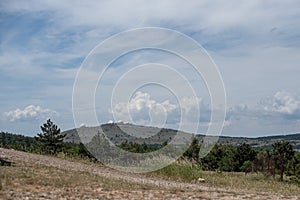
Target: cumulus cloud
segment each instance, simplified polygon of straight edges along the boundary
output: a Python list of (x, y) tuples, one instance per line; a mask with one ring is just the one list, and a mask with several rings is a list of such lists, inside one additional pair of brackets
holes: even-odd
[(13, 122), (13, 121), (22, 120), (35, 119), (51, 117), (53, 115), (57, 115), (57, 112), (46, 108), (41, 108), (43, 107), (33, 105), (29, 105), (22, 110), (23, 109), (18, 108), (15, 110), (9, 111), (4, 113), (4, 116), (8, 119)]
[(274, 96), (274, 100), (272, 107), (272, 111), (286, 115), (293, 116), (298, 116), (300, 119), (300, 101), (295, 99), (292, 95), (286, 92), (277, 92)]
[(133, 121), (137, 123), (146, 124), (150, 121), (152, 125), (161, 125), (165, 123), (167, 119), (167, 116), (176, 110), (177, 106), (173, 104), (168, 100), (162, 101), (164, 102), (159, 102), (151, 98), (150, 94), (138, 91), (128, 103), (122, 102), (117, 103), (113, 108), (112, 111), (116, 121), (122, 120), (123, 121)]
[(296, 97), (287, 92), (281, 91), (277, 91), (271, 98), (267, 98), (263, 99), (258, 103), (254, 105), (243, 104), (232, 107), (227, 110), (227, 114), (226, 118), (230, 123), (234, 123), (234, 121), (238, 121), (244, 119), (250, 120), (255, 119), (262, 123), (267, 120), (275, 121), (281, 120), (281, 124), (285, 120), (292, 121), (296, 121), (300, 119), (300, 100)]
[[(211, 109), (209, 105), (204, 104), (201, 98), (193, 97), (183, 97), (180, 99), (178, 99), (178, 103), (173, 103), (169, 100), (161, 101), (157, 101), (153, 99), (149, 93), (138, 91), (128, 103), (123, 102), (119, 102), (113, 105), (111, 112), (114, 116), (114, 121), (127, 121), (143, 125), (159, 126), (166, 125), (171, 125), (172, 126), (181, 122), (181, 117), (184, 115), (188, 121), (185, 120), (185, 123), (194, 123), (209, 124), (211, 115)], [(111, 119), (110, 122), (114, 122)]]
[(245, 104), (237, 105), (227, 109), (226, 123), (230, 126), (225, 126), (224, 130), (225, 134), (235, 133), (236, 136), (242, 136), (240, 135), (251, 136), (260, 136), (263, 134), (281, 134), (294, 133), (299, 132), (300, 112), (300, 103), (299, 96), (293, 95), (290, 93), (283, 91), (278, 91), (273, 95), (269, 97), (265, 97), (255, 104)]

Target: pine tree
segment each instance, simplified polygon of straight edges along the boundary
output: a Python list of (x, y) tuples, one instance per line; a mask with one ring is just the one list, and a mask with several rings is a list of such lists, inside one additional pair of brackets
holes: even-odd
[(57, 125), (55, 125), (49, 118), (46, 123), (43, 124), (43, 126), (41, 126), (42, 133), (38, 133), (36, 137), (34, 138), (37, 140), (41, 147), (43, 152), (46, 153), (50, 154), (54, 154), (58, 153), (61, 149), (63, 145), (63, 140), (66, 135), (61, 133), (60, 130)]
[(287, 167), (288, 162), (294, 155), (294, 153), (292, 145), (287, 141), (280, 141), (275, 143), (271, 146), (273, 146), (274, 158), (278, 159), (279, 163), (277, 163), (280, 171), (280, 181), (283, 181), (283, 175), (286, 170), (286, 165)]

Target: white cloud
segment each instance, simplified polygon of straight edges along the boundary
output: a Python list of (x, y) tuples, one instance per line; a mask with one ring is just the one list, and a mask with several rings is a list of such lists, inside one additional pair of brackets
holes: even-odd
[(299, 115), (300, 118), (300, 101), (296, 100), (292, 95), (286, 92), (277, 92), (274, 96), (274, 102), (272, 106), (272, 111), (279, 113), (281, 113), (287, 115)]
[(149, 93), (138, 91), (128, 103), (123, 102), (119, 102), (113, 105), (111, 113), (113, 113), (116, 122), (120, 120), (143, 125), (148, 125), (159, 126), (166, 125), (167, 127), (171, 127), (175, 125), (181, 123), (181, 117), (184, 115), (186, 118), (185, 123), (198, 123), (207, 124), (210, 120), (211, 115), (211, 111), (210, 106), (204, 104), (201, 98), (193, 97), (182, 97), (182, 99), (178, 99), (178, 104), (173, 103), (168, 100), (162, 101), (157, 101), (153, 99)]
[(18, 120), (37, 119), (50, 117), (53, 115), (55, 115), (59, 114), (57, 112), (46, 108), (41, 108), (43, 107), (33, 105), (29, 105), (22, 110), (23, 109), (18, 108), (15, 110), (9, 111), (4, 113), (4, 116), (8, 119), (13, 122)]
[(150, 94), (138, 91), (128, 103), (120, 102), (114, 105), (112, 112), (114, 114), (115, 120), (113, 121), (120, 121), (118, 120), (140, 123), (145, 125), (150, 122), (152, 126), (153, 125), (159, 126), (165, 123), (168, 115), (172, 114), (178, 107), (174, 104), (170, 103), (170, 101), (166, 100), (162, 102), (158, 102), (152, 99)]
[(238, 121), (245, 120), (258, 120), (261, 124), (270, 122), (272, 123), (276, 122), (282, 124), (289, 122), (289, 123), (299, 121), (300, 117), (300, 101), (295, 97), (289, 93), (283, 91), (279, 91), (274, 94), (274, 97), (262, 99), (258, 104), (252, 105), (243, 104), (232, 107), (227, 110), (227, 120), (230, 121), (230, 124), (233, 124)]
[[(121, 27), (126, 27), (141, 26), (149, 24), (155, 24), (162, 21), (169, 22), (177, 22), (177, 25), (212, 31), (218, 31), (239, 26), (251, 28), (252, 27), (258, 26), (256, 30), (263, 30), (273, 26), (280, 26), (288, 23), (287, 18), (296, 18), (293, 14), (298, 14), (299, 6), (295, 1), (263, 1), (258, 0), (248, 1), (229, 1), (222, 0), (217, 2), (213, 2), (208, 0), (204, 1), (191, 1), (187, 3), (179, 0), (159, 1), (140, 1), (136, 0), (132, 1), (118, 1), (114, 0), (110, 1), (91, 1), (83, 3), (80, 1), (59, 1), (47, 0), (45, 1), (11, 1), (2, 3), (2, 7), (7, 11), (14, 12), (29, 12), (54, 11), (60, 21), (66, 23), (67, 27), (80, 25), (101, 26), (107, 25)], [(282, 12), (283, 8), (286, 12)]]

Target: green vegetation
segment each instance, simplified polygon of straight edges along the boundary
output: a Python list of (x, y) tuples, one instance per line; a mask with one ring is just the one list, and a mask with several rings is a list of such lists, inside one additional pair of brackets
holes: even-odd
[(284, 181), (284, 174), (288, 175), (293, 177), (293, 182), (298, 182), (300, 179), (299, 173), (300, 171), (300, 164), (299, 153), (295, 153), (291, 145), (286, 141), (278, 141), (272, 145), (273, 149), (264, 149), (256, 150), (248, 144), (243, 144), (236, 147), (229, 145), (216, 145), (209, 154), (205, 157), (201, 159), (202, 168), (205, 170), (209, 170), (213, 171), (216, 170), (230, 172), (240, 172), (242, 171), (246, 173), (253, 172), (260, 172), (266, 176), (272, 176), (275, 178), (276, 174), (280, 174), (280, 181)]
[(300, 177), (299, 179), (300, 175), (300, 152), (296, 152), (292, 159), (288, 162), (287, 169), (287, 175), (291, 177), (291, 181), (295, 183), (298, 183), (300, 186)]
[[(284, 180), (295, 183), (300, 182), (300, 158), (299, 153), (295, 153), (290, 143), (286, 141), (279, 141), (274, 143), (271, 150), (267, 149), (263, 149), (257, 150), (249, 145), (244, 143), (237, 146), (221, 144), (215, 145), (208, 155), (203, 158), (199, 158), (199, 154), (201, 143), (197, 138), (193, 138), (191, 145), (183, 155), (180, 161), (188, 161), (189, 165), (170, 165), (163, 169), (159, 170), (158, 174), (162, 174), (168, 177), (175, 177), (186, 180), (192, 180), (199, 175), (200, 171), (204, 170), (207, 171), (232, 172), (245, 172), (245, 174), (252, 172), (260, 173), (267, 177), (272, 176), (274, 179), (278, 173), (280, 177), (279, 180), (283, 182), (285, 173), (288, 177)], [(138, 153), (145, 153), (159, 148), (162, 146), (155, 147), (144, 144), (141, 144), (124, 142), (119, 146), (123, 149)], [(164, 145), (166, 145), (165, 141)], [(197, 166), (193, 167), (190, 166)]]
[(184, 162), (180, 161), (181, 162), (174, 163), (166, 167), (151, 173), (152, 174), (169, 178), (182, 181), (189, 182), (197, 180), (200, 176), (201, 178), (202, 171), (201, 167), (199, 165), (195, 165), (188, 162)]
[(213, 171), (217, 170), (221, 171), (234, 172), (232, 171), (238, 172), (246, 170), (245, 166), (245, 162), (247, 162), (247, 161), (251, 163), (255, 160), (257, 153), (255, 149), (248, 144), (244, 143), (236, 147), (232, 145), (228, 145), (220, 144), (215, 145), (208, 155), (201, 159), (201, 163), (204, 170), (209, 170)]
[(35, 152), (36, 150), (37, 145), (35, 140), (34, 138), (22, 135), (11, 134), (11, 133), (0, 132), (0, 147), (7, 148), (9, 149), (10, 148), (22, 151), (31, 152)]
[(146, 143), (140, 144), (132, 142), (129, 142), (126, 140), (119, 145), (117, 146), (123, 149), (131, 152), (140, 153), (145, 153), (154, 151), (166, 145), (168, 143), (164, 143), (161, 145), (147, 145)]
[(11, 148), (16, 150), (28, 152), (32, 153), (49, 154), (55, 155), (61, 153), (67, 156), (72, 157), (87, 158), (90, 160), (94, 160), (93, 156), (87, 151), (85, 146), (81, 143), (77, 144), (67, 143), (63, 141), (65, 134), (60, 133), (60, 129), (49, 119), (46, 123), (41, 126), (42, 133), (37, 134), (37, 137), (30, 137), (22, 135), (11, 134), (11, 133), (0, 132), (0, 147), (9, 149)]
[[(141, 126), (131, 124), (113, 123), (111, 124), (104, 124), (100, 126), (94, 127), (85, 127), (85, 126), (75, 129), (73, 129), (63, 132), (67, 134), (67, 135), (64, 141), (66, 142), (75, 143), (79, 144), (81, 141), (78, 132), (87, 136), (90, 141), (89, 135), (93, 136), (99, 131), (104, 133), (111, 142), (118, 145), (125, 141), (141, 144), (145, 143), (148, 145), (158, 145), (165, 141), (169, 142), (177, 135), (177, 130), (168, 129), (151, 127)], [(256, 138), (234, 137), (221, 136), (214, 139), (218, 140), (219, 144), (238, 146), (244, 143), (249, 145), (253, 147), (257, 150), (262, 149), (267, 149), (271, 150), (274, 143), (282, 140), (287, 141), (292, 145), (295, 151), (300, 151), (300, 133), (296, 134), (286, 135), (260, 137)], [(204, 135), (195, 135), (196, 138), (201, 141), (204, 137)], [(187, 138), (189, 138), (191, 134), (181, 132), (187, 135)], [(134, 135), (138, 135), (142, 137), (134, 137)]]
[(283, 142), (277, 142), (273, 144), (273, 151), (275, 164), (280, 170), (280, 180), (283, 181), (283, 176), (285, 171), (289, 160), (293, 158), (295, 151), (294, 153), (292, 145), (289, 142), (285, 141), (281, 141)]
[(204, 171), (197, 165), (192, 165), (188, 162), (177, 162), (157, 171), (150, 173), (150, 176), (154, 176), (165, 177), (174, 180), (178, 180), (186, 182), (191, 182), (195, 181), (199, 178), (205, 179), (205, 183), (198, 183), (208, 186), (222, 188), (230, 190), (247, 190), (251, 192), (258, 193), (264, 193), (269, 192), (281, 195), (299, 195), (300, 191), (300, 187), (296, 184), (291, 184), (293, 183), (287, 181), (283, 182), (278, 181), (270, 177), (267, 177), (260, 173), (258, 174), (254, 173), (246, 175), (241, 172), (226, 172)]
[(55, 125), (49, 118), (46, 123), (41, 126), (42, 133), (38, 133), (36, 137), (35, 138), (40, 146), (41, 150), (47, 154), (55, 154), (62, 150), (63, 144), (63, 140), (66, 135), (61, 133), (60, 130), (57, 125)]

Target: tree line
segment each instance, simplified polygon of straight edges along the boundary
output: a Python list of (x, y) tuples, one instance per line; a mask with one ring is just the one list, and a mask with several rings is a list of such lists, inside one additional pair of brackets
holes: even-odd
[(264, 149), (266, 148), (256, 149), (250, 145), (245, 143), (236, 146), (230, 145), (220, 144), (216, 144), (208, 154), (203, 158), (199, 158), (199, 153), (201, 145), (201, 141), (194, 137), (192, 144), (184, 155), (188, 159), (195, 161), (201, 166), (203, 170), (223, 171), (232, 172), (245, 172), (245, 174), (251, 172), (262, 173), (266, 176), (272, 176), (275, 178), (275, 174), (279, 174), (281, 182), (284, 178), (284, 174), (291, 177), (292, 180), (300, 184), (300, 152), (294, 151), (292, 145), (287, 141), (278, 141), (273, 144), (271, 149)]
[[(223, 172), (221, 171), (230, 172), (245, 172), (245, 175), (250, 172), (261, 173), (267, 176), (271, 176), (275, 179), (276, 174), (279, 174), (279, 180), (284, 181), (284, 174), (290, 177), (293, 182), (300, 184), (300, 152), (294, 151), (292, 145), (287, 141), (278, 141), (273, 144), (271, 149), (262, 148), (257, 150), (250, 145), (245, 143), (236, 146), (223, 144), (216, 144), (206, 156), (202, 158), (199, 157), (201, 146), (201, 141), (195, 137), (194, 137), (189, 148), (187, 150), (183, 155), (181, 159), (185, 159), (197, 164), (204, 170)], [(166, 142), (159, 146), (155, 146), (151, 145), (134, 143), (125, 141), (118, 146), (126, 150), (138, 153), (144, 153), (154, 151), (166, 145)]]
[(45, 123), (40, 127), (42, 132), (37, 134), (37, 136), (33, 137), (26, 136), (22, 135), (18, 135), (5, 132), (0, 132), (0, 147), (33, 153), (45, 154), (54, 155), (61, 153), (67, 156), (71, 156), (92, 159), (90, 160), (94, 160), (93, 156), (88, 152), (85, 146), (81, 142), (80, 144), (66, 143), (63, 140), (66, 135), (62, 133), (58, 126), (53, 123), (49, 118), (46, 123)]

